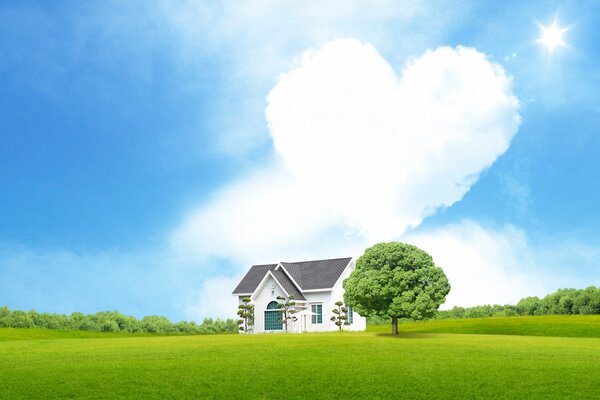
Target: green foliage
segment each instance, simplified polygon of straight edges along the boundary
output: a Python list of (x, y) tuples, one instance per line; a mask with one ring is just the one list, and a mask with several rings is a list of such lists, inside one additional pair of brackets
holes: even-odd
[(10, 326), (17, 328), (29, 328), (34, 327), (34, 323), (30, 316), (26, 312), (22, 311), (13, 311), (10, 320)]
[(350, 325), (350, 322), (348, 322), (348, 307), (344, 305), (343, 301), (338, 301), (334, 304), (338, 307), (332, 310), (333, 315), (329, 320), (334, 321), (336, 326), (338, 327), (341, 332), (344, 325)]
[(388, 317), (382, 317), (377, 315), (367, 316), (367, 326), (375, 326), (386, 325), (390, 323), (390, 318)]
[(5, 306), (1, 306), (3, 307), (0, 307), (0, 328), (6, 328), (11, 326), (11, 312), (9, 308)]
[(396, 242), (377, 244), (367, 249), (363, 255), (357, 260), (356, 268), (343, 284), (345, 290), (344, 299), (347, 304), (353, 307), (360, 315), (388, 317), (392, 319), (393, 331), (397, 331), (397, 320), (404, 318), (419, 320), (432, 317), (438, 308), (444, 301), (450, 290), (450, 285), (442, 269), (436, 266), (429, 254), (415, 246)]
[(600, 314), (600, 288), (592, 286), (585, 289), (560, 289), (548, 295), (541, 299), (537, 297), (527, 297), (522, 299), (515, 305), (487, 305), (465, 308), (456, 306), (449, 310), (438, 311), (435, 317), (437, 319), (460, 318), (473, 318), (496, 317), (514, 316), (555, 315)]
[(255, 315), (254, 314), (254, 305), (250, 303), (251, 301), (250, 297), (242, 297), (242, 303), (238, 307), (237, 315), (241, 318), (238, 321), (239, 327), (239, 331), (247, 333), (253, 332)]
[(115, 311), (108, 311), (85, 315), (76, 311), (69, 315), (49, 313), (40, 313), (34, 310), (27, 312), (17, 310), (13, 312), (6, 306), (0, 308), (0, 328), (40, 328), (58, 330), (74, 330), (96, 332), (114, 332), (168, 334), (202, 334), (235, 333), (239, 330), (236, 321), (230, 319), (224, 320), (207, 318), (199, 325), (194, 322), (183, 321), (174, 323), (162, 316), (147, 316), (140, 320), (132, 316), (128, 316)]
[(295, 315), (298, 311), (294, 309), (295, 305), (294, 297), (295, 296), (291, 295), (287, 297), (281, 296), (277, 296), (276, 299), (280, 301), (278, 306), (280, 311), (281, 316), (281, 320), (285, 327), (285, 331), (288, 332), (288, 321), (296, 322), (297, 318)]

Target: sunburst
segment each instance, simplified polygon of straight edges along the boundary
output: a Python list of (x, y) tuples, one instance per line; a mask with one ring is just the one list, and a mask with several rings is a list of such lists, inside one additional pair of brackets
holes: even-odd
[(563, 39), (563, 35), (569, 28), (563, 28), (559, 26), (557, 20), (555, 19), (551, 26), (545, 26), (538, 24), (542, 32), (542, 36), (538, 40), (539, 43), (541, 43), (547, 47), (550, 54), (552, 54), (556, 47), (563, 47), (567, 45)]

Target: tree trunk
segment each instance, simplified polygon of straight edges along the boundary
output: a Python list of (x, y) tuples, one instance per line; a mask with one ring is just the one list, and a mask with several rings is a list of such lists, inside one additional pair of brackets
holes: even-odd
[(392, 317), (392, 334), (398, 334), (398, 317)]

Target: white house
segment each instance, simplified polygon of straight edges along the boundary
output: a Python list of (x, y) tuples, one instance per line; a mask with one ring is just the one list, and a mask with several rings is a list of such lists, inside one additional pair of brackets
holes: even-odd
[[(342, 284), (355, 267), (355, 262), (352, 257), (344, 258), (298, 262), (280, 262), (276, 264), (256, 265), (252, 266), (233, 292), (241, 305), (243, 297), (250, 297), (255, 311), (254, 333), (269, 332), (282, 332), (284, 329), (278, 309), (278, 296), (294, 296), (297, 321), (293, 323), (289, 321), (288, 332), (313, 332), (334, 331), (339, 329), (330, 318), (335, 314), (331, 311), (336, 307), (335, 302), (343, 300), (344, 291)], [(360, 331), (366, 329), (366, 318), (359, 315), (350, 308), (348, 318), (350, 326), (343, 326), (344, 330)]]

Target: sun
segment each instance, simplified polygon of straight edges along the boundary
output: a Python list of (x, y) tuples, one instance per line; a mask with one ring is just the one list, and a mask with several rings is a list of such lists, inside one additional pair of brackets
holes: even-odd
[(553, 53), (555, 48), (559, 46), (567, 46), (563, 39), (563, 35), (567, 30), (567, 28), (563, 28), (558, 26), (557, 20), (555, 20), (551, 26), (547, 26), (539, 25), (542, 32), (542, 36), (538, 40), (538, 42), (544, 44), (548, 49), (550, 53)]

